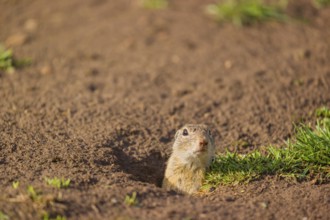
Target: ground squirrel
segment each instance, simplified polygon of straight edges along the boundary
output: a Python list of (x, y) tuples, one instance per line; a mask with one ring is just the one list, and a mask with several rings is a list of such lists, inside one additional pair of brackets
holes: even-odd
[(189, 194), (197, 192), (201, 186), (204, 179), (205, 173), (213, 158), (215, 153), (215, 147), (212, 135), (208, 127), (202, 124), (192, 125), (194, 124), (187, 124), (176, 132), (172, 153), (168, 161), (162, 186), (164, 188), (178, 191)]

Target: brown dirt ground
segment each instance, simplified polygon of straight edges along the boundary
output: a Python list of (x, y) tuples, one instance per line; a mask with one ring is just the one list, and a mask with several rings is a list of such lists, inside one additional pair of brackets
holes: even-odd
[[(13, 46), (16, 56), (33, 58), (33, 65), (17, 71), (13, 74), (0, 73), (0, 210), (13, 219), (40, 219), (44, 210), (54, 217), (59, 214), (70, 219), (329, 219), (330, 189), (329, 184), (315, 185), (309, 182), (291, 183), (271, 176), (247, 185), (230, 187), (218, 186), (214, 192), (198, 197), (192, 197), (165, 191), (158, 187), (163, 175), (165, 163), (171, 151), (171, 143), (175, 130), (185, 123), (208, 123), (216, 135), (217, 151), (222, 152), (227, 149), (245, 152), (270, 144), (280, 144), (293, 133), (293, 122), (312, 119), (311, 112), (323, 105), (330, 106), (330, 9), (317, 10), (307, 1), (294, 1), (287, 11), (292, 15), (306, 18), (309, 22), (292, 21), (285, 23), (270, 23), (241, 28), (237, 28), (230, 25), (219, 25), (203, 13), (203, 7), (211, 1), (171, 1), (168, 9), (157, 11), (143, 9), (134, 1), (79, 0), (61, 1), (15, 1), (1, 0), (0, 5), (0, 42), (8, 42), (8, 36), (19, 35), (26, 38)], [(73, 181), (68, 189), (53, 189), (45, 184), (44, 177), (61, 177), (69, 178)], [(42, 193), (42, 201), (33, 202), (25, 196), (27, 185), (33, 185), (38, 192)], [(138, 192), (139, 206), (129, 207), (123, 203), (126, 194), (134, 192)], [(11, 185), (14, 180), (20, 181), (20, 189), (14, 190)]]

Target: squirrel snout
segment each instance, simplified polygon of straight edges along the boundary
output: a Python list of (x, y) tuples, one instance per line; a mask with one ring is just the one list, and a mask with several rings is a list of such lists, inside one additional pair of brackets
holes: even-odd
[(208, 141), (204, 139), (202, 139), (202, 141), (201, 139), (199, 143), (201, 147), (206, 147), (208, 145)]

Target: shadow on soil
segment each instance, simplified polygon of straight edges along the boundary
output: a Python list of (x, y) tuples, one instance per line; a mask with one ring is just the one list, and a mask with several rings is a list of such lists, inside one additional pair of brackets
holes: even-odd
[(117, 162), (123, 172), (127, 173), (132, 175), (132, 179), (143, 182), (154, 184), (160, 188), (164, 175), (166, 158), (163, 157), (159, 151), (152, 151), (145, 157), (140, 159), (136, 159), (128, 155), (119, 148), (112, 149), (114, 154), (117, 158)]

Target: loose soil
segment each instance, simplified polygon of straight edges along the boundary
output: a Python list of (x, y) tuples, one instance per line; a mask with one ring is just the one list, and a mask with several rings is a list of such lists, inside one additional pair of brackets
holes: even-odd
[[(317, 9), (308, 1), (301, 1), (290, 4), (288, 13), (301, 19), (281, 23), (271, 22), (243, 28), (234, 27), (229, 24), (219, 25), (204, 13), (204, 6), (213, 1), (171, 1), (168, 9), (152, 11), (144, 9), (135, 1), (78, 0), (64, 1), (15, 1), (1, 0), (0, 5), (0, 41), (12, 47), (16, 56), (32, 58), (33, 64), (10, 74), (2, 72), (0, 76), (0, 210), (12, 219), (41, 219), (44, 212), (48, 212), (51, 217), (64, 216), (68, 219), (329, 219), (330, 201), (330, 190), (329, 183), (317, 185), (311, 182), (290, 182), (274, 177), (267, 177), (246, 185), (230, 186), (219, 186), (212, 192), (193, 197), (165, 191), (159, 187), (167, 160), (170, 154), (172, 141), (176, 129), (186, 123), (206, 123), (212, 128), (217, 145), (217, 152), (222, 154), (226, 149), (243, 153), (272, 144), (279, 145), (294, 133), (294, 123), (313, 121), (312, 112), (320, 106), (330, 106), (330, 9)], [(44, 177), (62, 177), (72, 179), (68, 189), (55, 189), (46, 185)], [(42, 197), (33, 203), (27, 196), (26, 188), (31, 184)], [(124, 204), (124, 197), (137, 191), (138, 205), (133, 207)], [(13, 189), (12, 181), (20, 181), (19, 189)]]

